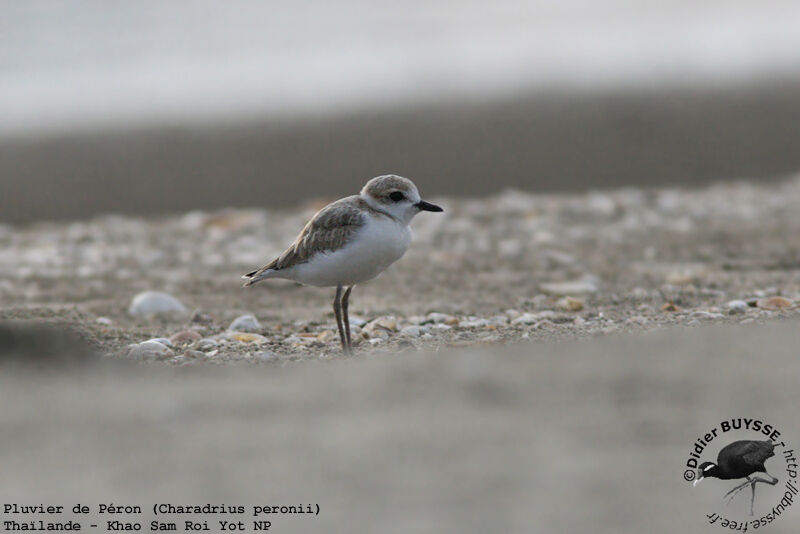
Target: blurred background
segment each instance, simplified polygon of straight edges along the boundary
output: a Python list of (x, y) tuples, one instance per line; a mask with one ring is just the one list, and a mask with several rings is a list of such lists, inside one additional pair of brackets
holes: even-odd
[(229, 206), (274, 206), (316, 196), (335, 196), (357, 191), (367, 178), (390, 171), (415, 178), (427, 194), (477, 195), (508, 187), (537, 191), (575, 190), (625, 185), (697, 184), (722, 179), (777, 180), (800, 167), (800, 4), (794, 0), (707, 0), (701, 3), (685, 0), (541, 0), (370, 2), (365, 0), (274, 2), (120, 2), (89, 0), (81, 2), (4, 2), (0, 32), (0, 220), (10, 222), (87, 217), (99, 213), (150, 214)]

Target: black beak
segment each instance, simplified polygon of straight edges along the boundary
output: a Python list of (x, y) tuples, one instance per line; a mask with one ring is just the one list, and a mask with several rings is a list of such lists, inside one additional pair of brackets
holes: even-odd
[(427, 202), (423, 200), (418, 201), (415, 205), (418, 209), (422, 211), (439, 212), (443, 212), (443, 208), (437, 205)]

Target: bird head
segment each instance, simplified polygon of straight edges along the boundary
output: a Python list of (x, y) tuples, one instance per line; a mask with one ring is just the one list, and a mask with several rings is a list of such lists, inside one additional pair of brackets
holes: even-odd
[(700, 464), (697, 470), (697, 476), (693, 484), (693, 488), (705, 478), (709, 476), (715, 476), (717, 465), (712, 462), (704, 462)]
[(415, 215), (421, 211), (442, 212), (442, 208), (434, 204), (422, 200), (416, 186), (411, 180), (395, 175), (386, 175), (371, 179), (362, 189), (360, 195), (372, 208), (387, 214), (403, 222), (407, 225)]

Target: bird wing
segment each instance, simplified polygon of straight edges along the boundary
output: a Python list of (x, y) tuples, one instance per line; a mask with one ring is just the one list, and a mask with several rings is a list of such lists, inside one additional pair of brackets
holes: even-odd
[(362, 199), (356, 195), (333, 202), (316, 213), (299, 234), (289, 248), (271, 262), (260, 269), (244, 276), (251, 278), (257, 278), (259, 274), (269, 270), (282, 270), (306, 262), (317, 253), (335, 251), (345, 246), (357, 231), (364, 223)]
[(761, 466), (766, 459), (774, 455), (774, 444), (770, 441), (741, 440), (732, 443), (720, 450), (718, 457), (718, 463), (721, 467), (733, 470), (751, 467)]
[(748, 451), (743, 455), (743, 459), (750, 465), (762, 465), (766, 460), (774, 455), (774, 444), (770, 441), (754, 441), (750, 447), (748, 447)]

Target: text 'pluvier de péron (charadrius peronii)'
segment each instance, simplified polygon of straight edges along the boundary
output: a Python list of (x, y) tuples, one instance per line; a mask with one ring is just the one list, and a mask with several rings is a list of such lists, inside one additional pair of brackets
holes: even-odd
[(442, 208), (421, 199), (417, 188), (412, 181), (394, 174), (372, 178), (362, 189), (359, 195), (350, 196), (331, 203), (316, 213), (285, 252), (262, 268), (245, 275), (246, 287), (269, 278), (283, 278), (314, 286), (337, 287), (333, 306), (343, 350), (347, 353), (352, 351), (348, 310), (349, 296), (354, 285), (374, 278), (402, 256), (407, 249), (411, 239), (409, 223), (419, 211), (442, 212)]

